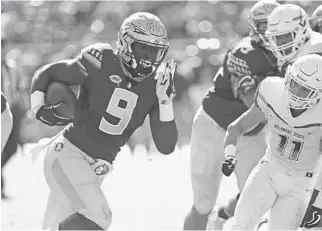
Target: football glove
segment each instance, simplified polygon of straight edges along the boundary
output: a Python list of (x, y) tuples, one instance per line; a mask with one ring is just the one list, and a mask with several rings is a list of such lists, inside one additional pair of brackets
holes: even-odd
[(320, 224), (322, 215), (322, 209), (314, 206), (315, 205), (311, 205), (306, 212), (305, 216), (304, 217), (300, 226), (301, 227), (303, 227), (309, 229), (316, 227)]
[(174, 74), (176, 69), (176, 65), (175, 61), (173, 59), (169, 60), (168, 60), (166, 64), (164, 73), (159, 71), (156, 75), (157, 83), (156, 88), (156, 92), (158, 99), (159, 103), (165, 105), (171, 103), (174, 98), (176, 94), (176, 91), (174, 83)]
[(257, 84), (255, 78), (254, 78), (251, 76), (247, 75), (247, 76), (242, 77), (238, 82), (237, 86), (239, 98), (241, 98), (241, 99), (252, 89), (256, 88)]
[(37, 119), (45, 124), (49, 126), (63, 126), (67, 125), (72, 122), (73, 122), (73, 119), (65, 117), (63, 117), (57, 114), (56, 110), (60, 107), (64, 105), (65, 104), (61, 101), (57, 101), (50, 105), (42, 105), (38, 110), (36, 114), (36, 119)]
[(236, 166), (237, 162), (236, 158), (233, 156), (227, 156), (225, 159), (225, 160), (222, 165), (222, 172), (226, 177), (227, 175), (227, 177), (231, 175), (234, 170)]

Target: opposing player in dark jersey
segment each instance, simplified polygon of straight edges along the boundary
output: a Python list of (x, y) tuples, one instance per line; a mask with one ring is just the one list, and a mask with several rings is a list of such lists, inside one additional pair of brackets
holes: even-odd
[(68, 126), (50, 142), (44, 163), (45, 177), (50, 189), (50, 193), (44, 219), (43, 228), (57, 228), (61, 230), (105, 230), (110, 226), (112, 217), (111, 212), (100, 186), (103, 176), (109, 173), (112, 169), (114, 160), (121, 147), (125, 144), (131, 135), (143, 122), (149, 114), (151, 131), (157, 148), (162, 154), (169, 154), (173, 152), (177, 141), (177, 128), (174, 120), (172, 102), (175, 93), (172, 79), (174, 62), (167, 62), (167, 71), (157, 71), (167, 52), (169, 45), (166, 29), (158, 17), (148, 13), (140, 12), (132, 15), (124, 21), (118, 35), (117, 50), (113, 50), (109, 44), (95, 44), (84, 49), (77, 58), (53, 63), (45, 66), (36, 72), (32, 82), (31, 95), (32, 107), (36, 114), (36, 118), (49, 125), (68, 124), (71, 120), (58, 116), (55, 112), (54, 107), (44, 103), (44, 96), (48, 84), (52, 81), (59, 81), (69, 85), (80, 85), (81, 90), (77, 100), (77, 111), (74, 121)]
[[(186, 218), (184, 224), (184, 230), (202, 230), (206, 229), (208, 218), (215, 204), (217, 197), (222, 175), (221, 170), (221, 164), (224, 160), (223, 145), (223, 140), (227, 126), (244, 112), (252, 105), (256, 88), (259, 82), (268, 75), (275, 75), (277, 70), (276, 61), (274, 56), (266, 47), (268, 43), (264, 34), (266, 29), (268, 14), (280, 4), (274, 1), (260, 1), (253, 6), (249, 20), (250, 32), (250, 36), (244, 39), (240, 42), (230, 51), (226, 55), (223, 65), (219, 70), (214, 78), (214, 84), (207, 93), (202, 103), (195, 116), (192, 129), (191, 144), (191, 174), (193, 193), (193, 205)], [(237, 158), (240, 158), (241, 166), (236, 172), (239, 189), (241, 190), (249, 174), (264, 153), (265, 147), (264, 137), (265, 133), (262, 129), (263, 124), (250, 133), (242, 137), (238, 142), (238, 153)], [(226, 211), (222, 208), (215, 212), (216, 216), (221, 220), (215, 224), (209, 224), (208, 228), (221, 229), (224, 221), (233, 215), (234, 205), (231, 211)], [(232, 203), (236, 203), (235, 197)], [(241, 158), (245, 155), (248, 158)]]

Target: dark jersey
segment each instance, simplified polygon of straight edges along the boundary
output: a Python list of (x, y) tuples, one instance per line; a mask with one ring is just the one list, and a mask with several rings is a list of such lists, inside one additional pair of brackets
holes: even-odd
[[(256, 83), (254, 86), (255, 88), (261, 80), (270, 75), (278, 75), (277, 61), (274, 55), (269, 51), (264, 49), (253, 43), (248, 36), (232, 48), (226, 55), (223, 66), (217, 73), (213, 80), (214, 84), (208, 91), (202, 103), (204, 109), (222, 128), (227, 129), (228, 125), (240, 116), (244, 112), (248, 109), (242, 100), (242, 97), (248, 93), (251, 89), (247, 83), (243, 84), (245, 80), (244, 76), (252, 76)], [(233, 76), (229, 74), (229, 68), (233, 68), (237, 75)]]
[[(65, 84), (80, 84), (80, 90), (77, 100), (77, 114), (74, 121), (64, 132), (64, 136), (72, 143), (91, 157), (103, 159), (112, 163), (120, 149), (128, 140), (132, 134), (138, 127), (142, 125), (147, 115), (151, 116), (150, 117), (151, 132), (156, 146), (161, 153), (168, 154), (172, 152), (177, 141), (177, 129), (174, 121), (166, 122), (159, 121), (159, 106), (156, 94), (156, 81), (152, 76), (139, 83), (131, 83), (124, 73), (119, 58), (111, 48), (109, 44), (95, 44), (82, 50), (81, 54), (76, 58), (80, 71), (78, 75), (82, 74), (85, 78), (76, 75), (72, 80), (66, 80), (68, 78), (65, 73)], [(38, 82), (38, 86), (33, 86), (33, 91), (43, 89), (45, 85), (41, 80), (34, 80)], [(79, 83), (77, 83), (77, 77), (79, 77)], [(46, 82), (54, 80), (51, 79)]]

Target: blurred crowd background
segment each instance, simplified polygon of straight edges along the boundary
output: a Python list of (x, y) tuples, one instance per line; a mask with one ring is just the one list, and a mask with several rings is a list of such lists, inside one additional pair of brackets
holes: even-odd
[[(250, 8), (255, 2), (251, 1), (140, 1), (37, 1), (1, 1), (1, 20), (2, 88), (17, 116), (18, 125), (16, 129), (19, 133), (18, 138), (21, 145), (27, 142), (36, 142), (41, 138), (50, 136), (62, 128), (50, 128), (33, 119), (29, 110), (30, 106), (29, 94), (31, 79), (35, 70), (47, 63), (73, 57), (77, 55), (83, 47), (98, 42), (107, 42), (116, 48), (116, 40), (118, 31), (123, 20), (132, 13), (140, 11), (146, 11), (157, 15), (165, 23), (170, 41), (170, 48), (167, 58), (174, 58), (178, 64), (175, 80), (177, 95), (175, 102), (175, 108), (176, 118), (179, 130), (179, 145), (187, 144), (190, 139), (191, 126), (194, 114), (206, 91), (212, 84), (212, 79), (220, 65), (226, 50), (243, 37), (248, 35), (248, 26), (247, 21)], [(150, 149), (151, 145), (150, 129), (147, 123), (137, 131), (129, 142), (130, 147), (134, 148), (137, 144), (143, 144)], [(321, 2), (313, 1), (288, 1), (302, 6), (310, 15)], [(7, 67), (13, 67), (9, 78), (4, 78), (4, 74), (8, 69), (3, 68), (5, 63)]]

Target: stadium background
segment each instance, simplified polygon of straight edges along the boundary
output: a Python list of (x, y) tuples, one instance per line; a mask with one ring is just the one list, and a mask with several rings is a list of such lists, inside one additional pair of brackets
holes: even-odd
[[(220, 66), (226, 50), (240, 39), (248, 34), (247, 18), (254, 1), (170, 1), (166, 2), (158, 1), (106, 1), (102, 2), (90, 1), (1, 1), (1, 12), (2, 61), (16, 60), (18, 64), (17, 72), (14, 78), (9, 78), (4, 90), (8, 95), (8, 101), (19, 105), (20, 138), (20, 144), (27, 144), (36, 142), (41, 138), (51, 136), (61, 128), (50, 128), (33, 119), (29, 111), (30, 104), (29, 89), (32, 76), (36, 69), (47, 63), (73, 57), (79, 53), (80, 49), (97, 42), (107, 42), (116, 48), (116, 38), (122, 21), (130, 14), (139, 11), (145, 11), (156, 14), (164, 23), (168, 31), (168, 36), (170, 40), (170, 49), (166, 58), (174, 58), (178, 64), (176, 78), (177, 96), (175, 100), (175, 111), (179, 132), (179, 147), (189, 144), (192, 119), (206, 91), (212, 84), (212, 78)], [(146, 123), (134, 135), (129, 144), (132, 149), (139, 144), (149, 147), (151, 142), (150, 130)], [(313, 1), (299, 1), (294, 3), (301, 5), (310, 15), (321, 2)], [(6, 211), (2, 210), (2, 218), (6, 218), (2, 228), (24, 229), (25, 227), (17, 227)], [(8, 166), (8, 178), (20, 179), (12, 172), (12, 168), (19, 168), (20, 164), (24, 165), (22, 159), (11, 161), (13, 167)], [(179, 152), (185, 153), (189, 149), (181, 148)], [(20, 190), (21, 186), (17, 186), (16, 190)], [(9, 208), (13, 207), (9, 204), (5, 204)], [(186, 158), (185, 165), (189, 164)], [(176, 168), (174, 164), (173, 168), (174, 172)], [(179, 158), (176, 163), (180, 164)], [(295, 1), (286, 1), (292, 3)], [(10, 225), (12, 221), (14, 225)]]

